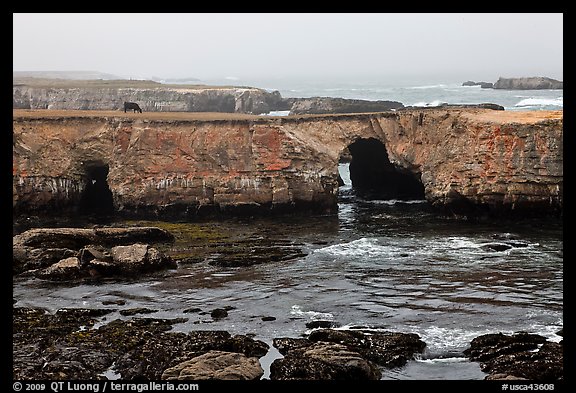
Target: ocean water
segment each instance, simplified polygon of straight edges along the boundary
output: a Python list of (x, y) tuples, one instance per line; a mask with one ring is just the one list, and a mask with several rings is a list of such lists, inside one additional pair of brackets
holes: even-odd
[[(340, 164), (339, 170), (345, 183), (340, 190), (339, 210), (337, 216), (289, 217), (217, 221), (188, 224), (206, 231), (232, 231), (243, 237), (287, 248), (296, 247), (306, 255), (281, 262), (267, 262), (248, 267), (217, 267), (209, 264), (214, 254), (195, 264), (180, 264), (177, 269), (144, 276), (135, 280), (107, 280), (100, 283), (60, 283), (55, 285), (28, 278), (14, 278), (13, 294), (17, 306), (43, 307), (53, 312), (62, 307), (104, 308), (104, 300), (124, 300), (126, 304), (104, 317), (101, 324), (123, 317), (119, 310), (140, 307), (158, 310), (146, 317), (171, 318), (188, 318), (187, 322), (174, 325), (174, 331), (207, 330), (226, 330), (234, 334), (252, 334), (272, 347), (261, 360), (268, 379), (270, 363), (281, 356), (272, 346), (272, 339), (280, 337), (301, 337), (311, 333), (305, 324), (317, 320), (333, 321), (342, 329), (362, 327), (380, 331), (417, 333), (426, 344), (425, 351), (402, 368), (382, 370), (384, 380), (479, 380), (485, 377), (478, 363), (468, 361), (463, 353), (473, 338), (487, 333), (524, 331), (543, 335), (554, 342), (563, 338), (556, 334), (563, 326), (563, 232), (561, 222), (551, 219), (489, 222), (471, 222), (440, 216), (422, 200), (366, 200), (356, 195), (350, 181), (347, 164)], [(206, 311), (231, 306), (227, 319), (214, 320), (208, 315), (184, 313), (187, 308), (199, 308)], [(261, 317), (275, 317), (274, 321), (263, 321)], [(164, 222), (147, 222), (146, 225), (162, 225)], [(109, 223), (124, 225), (123, 220)]]
[(278, 90), (283, 97), (336, 97), (352, 99), (397, 101), (407, 106), (420, 106), (424, 107), (437, 106), (443, 103), (454, 104), (468, 104), (491, 103), (501, 105), (507, 110), (563, 110), (563, 90), (514, 90), (484, 89), (479, 86), (462, 86), (462, 82), (452, 81), (443, 81), (428, 83), (420, 81), (392, 82), (385, 83), (380, 81), (362, 82), (308, 82), (304, 83), (281, 81), (253, 81), (257, 87), (262, 87), (270, 91)]
[[(333, 321), (341, 330), (362, 327), (374, 330), (417, 333), (426, 344), (426, 350), (402, 368), (383, 370), (383, 380), (480, 380), (486, 376), (477, 363), (468, 361), (463, 354), (473, 338), (487, 333), (524, 331), (543, 335), (554, 342), (563, 339), (557, 333), (563, 326), (563, 227), (561, 221), (546, 218), (509, 221), (466, 221), (443, 216), (432, 210), (424, 200), (364, 199), (352, 187), (347, 164), (340, 164), (339, 171), (345, 184), (339, 189), (339, 214), (328, 216), (261, 218), (189, 223), (209, 231), (232, 231), (245, 238), (260, 239), (279, 247), (296, 247), (305, 255), (282, 261), (271, 261), (247, 267), (219, 267), (211, 265), (212, 256), (193, 264), (181, 264), (175, 269), (145, 276), (135, 280), (108, 280), (101, 283), (68, 283), (50, 284), (31, 278), (14, 278), (13, 295), (17, 306), (43, 307), (51, 311), (64, 307), (101, 307), (104, 300), (126, 300), (125, 304), (99, 323), (128, 318), (118, 314), (121, 309), (147, 307), (157, 311), (145, 317), (171, 318), (184, 317), (189, 321), (173, 326), (175, 331), (206, 330), (226, 330), (234, 334), (251, 334), (271, 346), (269, 353), (260, 360), (268, 379), (270, 363), (282, 356), (272, 347), (272, 339), (280, 337), (302, 337), (309, 333), (306, 323), (317, 320)], [(284, 97), (327, 96), (380, 100), (397, 100), (406, 105), (432, 105), (441, 101), (454, 104), (491, 102), (505, 106), (507, 110), (562, 109), (562, 90), (501, 91), (448, 84), (423, 84), (403, 87), (348, 85), (337, 86), (292, 85), (279, 90)], [(227, 319), (212, 320), (209, 315), (183, 313), (187, 309), (198, 307), (204, 311), (231, 306)], [(264, 316), (275, 317), (273, 321), (262, 321)], [(122, 220), (112, 220), (112, 224), (127, 224)], [(86, 219), (85, 227), (94, 224)]]

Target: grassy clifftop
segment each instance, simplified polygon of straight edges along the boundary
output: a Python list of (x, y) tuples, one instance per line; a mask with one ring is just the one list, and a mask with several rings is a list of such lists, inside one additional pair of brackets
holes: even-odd
[(52, 78), (24, 77), (13, 77), (13, 86), (26, 86), (40, 88), (149, 88), (163, 88), (202, 89), (212, 89), (255, 88), (243, 86), (214, 86), (198, 84), (197, 85), (187, 84), (165, 84), (149, 80), (131, 80), (121, 79), (107, 80), (101, 79), (79, 80)]

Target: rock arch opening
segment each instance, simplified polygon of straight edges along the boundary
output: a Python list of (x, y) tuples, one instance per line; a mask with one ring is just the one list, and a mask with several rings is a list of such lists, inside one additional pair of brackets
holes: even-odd
[[(348, 164), (350, 186), (356, 195), (366, 199), (384, 199), (417, 200), (425, 199), (425, 191), (419, 175), (395, 165), (390, 162), (386, 148), (382, 142), (374, 138), (361, 138), (350, 144), (341, 154), (339, 171), (341, 172), (344, 165)], [(340, 185), (346, 187), (343, 180), (346, 176), (341, 173), (339, 181)]]
[(108, 184), (107, 179), (109, 169), (108, 165), (100, 162), (86, 163), (84, 168), (85, 174), (85, 186), (80, 198), (79, 207), (79, 213), (84, 214), (93, 214), (100, 215), (112, 213), (114, 211), (113, 196)]

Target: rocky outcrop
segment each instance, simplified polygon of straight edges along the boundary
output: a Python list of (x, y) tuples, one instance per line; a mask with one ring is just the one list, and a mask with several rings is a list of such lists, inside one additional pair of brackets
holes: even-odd
[(491, 82), (480, 82), (470, 81), (470, 80), (463, 83), (462, 86), (479, 86), (482, 88), (493, 88), (494, 86), (495, 85)]
[[(161, 242), (172, 241), (174, 236), (164, 230), (153, 227), (142, 227), (138, 228), (100, 228), (92, 229), (70, 228), (46, 228), (29, 230), (13, 237), (13, 273), (18, 274), (26, 272), (43, 279), (54, 280), (68, 280), (98, 276), (129, 276), (176, 266), (175, 262), (169, 257), (147, 244), (133, 243), (144, 240)], [(114, 244), (125, 244), (108, 247)]]
[(271, 379), (369, 379), (380, 379), (381, 375), (378, 366), (391, 368), (404, 366), (414, 355), (423, 351), (425, 344), (416, 334), (354, 330), (319, 329), (314, 331), (306, 338), (280, 338), (274, 339), (273, 344), (284, 357), (273, 362), (271, 366)]
[(271, 92), (256, 88), (214, 87), (167, 87), (158, 83), (158, 87), (151, 88), (81, 87), (64, 88), (58, 87), (37, 87), (25, 85), (13, 85), (13, 109), (84, 110), (124, 110), (123, 102), (137, 102), (144, 112), (219, 112), (261, 114), (276, 110), (288, 110), (289, 106), (277, 91)]
[(271, 365), (270, 380), (380, 380), (381, 372), (375, 364), (365, 359), (357, 352), (351, 350), (343, 345), (332, 343), (314, 343), (309, 346), (295, 349), (287, 353), (285, 357), (274, 361)]
[(563, 379), (563, 342), (558, 343), (547, 341), (545, 337), (524, 332), (519, 332), (512, 335), (506, 335), (501, 333), (481, 335), (472, 341), (470, 347), (463, 352), (470, 358), (470, 360), (480, 362), (482, 371), (488, 373), (487, 380), (522, 379), (537, 381), (554, 381)]
[(553, 79), (545, 77), (533, 77), (511, 78), (504, 78), (500, 77), (493, 87), (495, 89), (522, 90), (549, 89), (563, 89), (563, 82)]
[(326, 97), (313, 97), (311, 98), (301, 98), (295, 99), (290, 109), (290, 115), (309, 114), (321, 114), (346, 113), (380, 112), (398, 109), (404, 106), (402, 103), (394, 101), (374, 101), (354, 99), (350, 99)]
[(476, 108), (414, 108), (400, 111), (362, 114), (206, 119), (164, 116), (147, 119), (146, 113), (128, 117), (93, 111), (81, 116), (75, 111), (50, 115), (51, 111), (36, 113), (13, 111), (13, 207), (16, 215), (38, 211), (72, 210), (77, 212), (89, 207), (82, 201), (93, 200), (97, 203), (110, 203), (109, 208), (118, 214), (156, 215), (186, 217), (210, 214), (271, 214), (298, 211), (337, 212), (338, 163), (343, 152), (352, 152), (351, 175), (353, 183), (373, 184), (418, 199), (425, 198), (433, 205), (457, 214), (560, 214), (563, 206), (563, 111), (510, 112)]

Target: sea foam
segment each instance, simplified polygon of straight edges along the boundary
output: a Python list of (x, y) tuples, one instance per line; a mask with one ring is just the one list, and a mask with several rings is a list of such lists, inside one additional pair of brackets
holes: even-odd
[(556, 98), (526, 98), (522, 100), (515, 104), (515, 107), (541, 107), (554, 106), (563, 107), (563, 97), (558, 97)]

